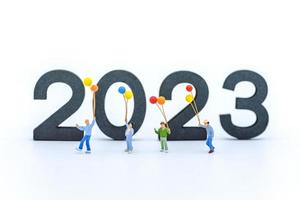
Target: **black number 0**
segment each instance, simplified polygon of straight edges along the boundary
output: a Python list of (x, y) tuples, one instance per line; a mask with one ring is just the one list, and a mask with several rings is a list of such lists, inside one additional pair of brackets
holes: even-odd
[(133, 115), (130, 121), (134, 123), (134, 127), (135, 133), (139, 130), (144, 120), (146, 112), (146, 99), (144, 90), (142, 85), (138, 78), (133, 74), (127, 71), (121, 70), (116, 70), (108, 73), (101, 78), (98, 83), (101, 87), (101, 92), (96, 93), (96, 120), (99, 127), (105, 135), (113, 139), (118, 140), (125, 140), (125, 125), (120, 127), (115, 125), (111, 124), (106, 115), (105, 110), (105, 99), (107, 91), (111, 85), (117, 82), (123, 82), (128, 84), (134, 95), (134, 106)]

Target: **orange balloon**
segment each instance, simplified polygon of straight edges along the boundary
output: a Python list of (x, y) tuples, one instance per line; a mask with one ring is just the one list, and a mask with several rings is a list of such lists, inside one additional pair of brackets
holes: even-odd
[(165, 102), (165, 97), (161, 96), (157, 98), (157, 102), (158, 104), (163, 105)]
[(97, 92), (99, 89), (97, 85), (92, 85), (90, 89), (94, 92)]

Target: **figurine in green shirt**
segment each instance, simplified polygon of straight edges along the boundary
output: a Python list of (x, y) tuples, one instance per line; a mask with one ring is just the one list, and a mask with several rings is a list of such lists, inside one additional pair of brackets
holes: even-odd
[(160, 125), (161, 127), (157, 130), (158, 129), (154, 129), (155, 133), (159, 135), (160, 139), (161, 146), (161, 150), (159, 151), (163, 152), (168, 153), (167, 138), (167, 136), (171, 133), (170, 129), (165, 122), (161, 122)]

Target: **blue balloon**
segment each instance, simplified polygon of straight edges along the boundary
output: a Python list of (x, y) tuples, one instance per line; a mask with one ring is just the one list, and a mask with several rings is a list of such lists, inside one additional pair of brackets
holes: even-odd
[(120, 94), (124, 94), (126, 91), (125, 87), (121, 86), (122, 87), (119, 87), (118, 91)]

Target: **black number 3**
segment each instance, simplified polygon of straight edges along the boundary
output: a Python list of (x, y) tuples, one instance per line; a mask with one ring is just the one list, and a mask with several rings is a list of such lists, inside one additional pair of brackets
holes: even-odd
[(242, 127), (236, 126), (232, 123), (231, 114), (226, 114), (220, 115), (221, 124), (224, 130), (230, 135), (239, 139), (250, 139), (259, 135), (264, 132), (268, 124), (269, 118), (268, 113), (266, 109), (262, 104), (267, 96), (268, 91), (268, 87), (266, 82), (263, 77), (255, 72), (246, 70), (243, 70), (234, 72), (227, 77), (223, 85), (223, 88), (228, 89), (233, 91), (238, 83), (244, 81), (252, 82), (255, 86), (256, 91), (255, 91), (254, 95), (248, 98), (236, 98), (236, 105), (235, 105), (237, 109), (245, 109), (253, 111), (256, 115), (256, 121), (253, 125), (246, 127)]

